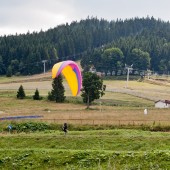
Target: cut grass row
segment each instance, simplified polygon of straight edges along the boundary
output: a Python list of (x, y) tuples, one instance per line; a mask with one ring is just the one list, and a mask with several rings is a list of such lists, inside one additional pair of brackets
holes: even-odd
[(153, 132), (143, 131), (139, 130), (115, 129), (116, 130), (70, 131), (66, 136), (60, 131), (49, 131), (32, 133), (24, 134), (26, 133), (14, 134), (1, 134), (0, 152), (1, 150), (0, 159), (0, 169), (11, 169), (12, 167), (15, 169), (62, 169), (60, 170), (69, 169), (114, 169), (163, 169), (170, 169), (170, 137), (169, 133)]
[(64, 136), (63, 132), (57, 131), (58, 132), (52, 131), (38, 132), (33, 134), (25, 133), (14, 134), (8, 135), (10, 134), (2, 134), (1, 139), (0, 148), (7, 149), (15, 149), (19, 148), (22, 149), (27, 148), (32, 149), (37, 148), (56, 149), (63, 150), (61, 149), (72, 150), (91, 150), (122, 151), (120, 152), (127, 151), (141, 151), (164, 150), (170, 150), (170, 134), (161, 132), (149, 132), (140, 130), (120, 129), (116, 129), (114, 130), (97, 130), (89, 131), (69, 131), (68, 135)]

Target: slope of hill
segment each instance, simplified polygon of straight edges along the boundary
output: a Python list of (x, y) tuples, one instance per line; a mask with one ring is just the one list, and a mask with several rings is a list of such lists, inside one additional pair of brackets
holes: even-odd
[(97, 48), (105, 46), (110, 43), (115, 46), (119, 47), (123, 52), (125, 57), (124, 62), (126, 62), (126, 58), (129, 54), (133, 48), (138, 48), (148, 52), (151, 57), (151, 69), (162, 71), (168, 71), (170, 67), (168, 63), (170, 54), (169, 48), (170, 34), (170, 23), (157, 20), (153, 18), (137, 18), (125, 20), (120, 20), (108, 22), (107, 20), (94, 18), (88, 18), (79, 22), (73, 22), (69, 25), (61, 25), (53, 29), (49, 29), (48, 31), (44, 32), (30, 34), (30, 33), (25, 34), (21, 35), (9, 36), (0, 37), (0, 75), (8, 74), (9, 75), (19, 75), (17, 74), (26, 75), (35, 74), (43, 72), (43, 67), (42, 60), (46, 60), (46, 66), (49, 70), (53, 64), (57, 61), (65, 60), (69, 59), (76, 60), (81, 58), (85, 55), (87, 51)]

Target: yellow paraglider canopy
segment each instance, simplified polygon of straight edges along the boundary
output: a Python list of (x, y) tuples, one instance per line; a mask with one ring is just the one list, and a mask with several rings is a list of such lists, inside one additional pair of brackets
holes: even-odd
[(80, 69), (79, 69), (77, 64), (74, 62), (69, 60), (67, 61), (60, 62), (54, 65), (52, 69), (52, 78), (56, 78), (60, 73), (62, 73), (66, 79), (70, 88), (72, 92), (72, 95), (75, 96), (79, 93), (81, 88), (82, 80)]

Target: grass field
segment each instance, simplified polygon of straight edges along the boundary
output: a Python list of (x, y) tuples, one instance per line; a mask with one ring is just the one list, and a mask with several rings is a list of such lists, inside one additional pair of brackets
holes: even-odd
[[(0, 117), (8, 116), (25, 115), (42, 115), (44, 120), (51, 119), (47, 121), (54, 121), (60, 123), (66, 120), (71, 123), (75, 123), (84, 124), (88, 123), (91, 124), (121, 124), (143, 124), (156, 122), (164, 124), (170, 124), (170, 118), (169, 109), (154, 109), (154, 101), (161, 99), (170, 99), (170, 88), (166, 86), (155, 85), (143, 82), (129, 81), (128, 88), (124, 88), (126, 81), (109, 80), (105, 80), (104, 83), (107, 87), (106, 94), (102, 98), (98, 100), (92, 105), (90, 110), (85, 110), (86, 106), (82, 102), (80, 95), (76, 97), (71, 97), (71, 92), (65, 80), (64, 84), (66, 91), (67, 102), (62, 104), (58, 104), (53, 102), (49, 102), (45, 99), (40, 101), (35, 101), (30, 98), (34, 93), (36, 88), (38, 88), (40, 93), (45, 98), (51, 89), (51, 85), (52, 81), (49, 73), (39, 75), (23, 77), (14, 77), (10, 78), (2, 77), (0, 79)], [(16, 100), (16, 93), (18, 89), (21, 84), (22, 84), (28, 97), (24, 100)], [(144, 115), (143, 112), (145, 108), (148, 108), (148, 115)], [(157, 96), (160, 96), (155, 99), (151, 100)], [(61, 119), (60, 120), (54, 120), (56, 119)]]
[(115, 169), (119, 170), (126, 169), (142, 169), (140, 170), (152, 169), (156, 170), (161, 169), (170, 169), (170, 133), (153, 132), (138, 130), (113, 129), (115, 130), (69, 131), (66, 136), (60, 131), (49, 131), (30, 133), (8, 134), (1, 134), (1, 141), (0, 145), (1, 149), (0, 160), (0, 169), (41, 169), (45, 170), (50, 169), (58, 169), (62, 170), (67, 169), (74, 169), (78, 170), (83, 169), (92, 169), (96, 170), (101, 169), (105, 169), (110, 170)]
[[(163, 170), (170, 169), (170, 132), (154, 132), (137, 129), (138, 125), (142, 127), (149, 126), (149, 130), (156, 126), (161, 127), (170, 125), (170, 109), (158, 109), (154, 108), (154, 101), (161, 99), (170, 99), (170, 87), (162, 85), (158, 85), (145, 82), (130, 81), (127, 88), (125, 88), (126, 82), (115, 80), (105, 80), (104, 83), (107, 87), (106, 94), (100, 99), (95, 101), (88, 111), (79, 96), (73, 98), (66, 82), (64, 80), (64, 84), (66, 91), (66, 102), (61, 104), (47, 101), (46, 97), (51, 88), (51, 78), (49, 73), (46, 74), (24, 77), (0, 78), (0, 118), (9, 116), (32, 115), (40, 115), (44, 117), (39, 120), (35, 119), (34, 122), (42, 122), (58, 124), (59, 129), (51, 130), (47, 130), (32, 132), (8, 133), (2, 129), (10, 124), (17, 123), (20, 128), (26, 129), (25, 125), (21, 126), (19, 123), (25, 122), (29, 124), (31, 128), (35, 128), (28, 122), (30, 120), (0, 121), (0, 136), (1, 140), (0, 145), (0, 169), (14, 169), (18, 169), (67, 170), (88, 170), (120, 170), (124, 169), (133, 170)], [(16, 99), (16, 93), (21, 83), (26, 91), (27, 98), (23, 100)], [(69, 123), (69, 127), (74, 126), (78, 128), (70, 129), (66, 137), (61, 130), (61, 124), (65, 122)], [(31, 98), (37, 87), (42, 97), (43, 95), (43, 100), (36, 101)], [(110, 128), (110, 126), (123, 128), (123, 124), (133, 129), (116, 129)], [(144, 108), (148, 108), (148, 115), (144, 115)], [(86, 127), (84, 131), (80, 130), (82, 126)], [(103, 130), (91, 130), (94, 128)]]

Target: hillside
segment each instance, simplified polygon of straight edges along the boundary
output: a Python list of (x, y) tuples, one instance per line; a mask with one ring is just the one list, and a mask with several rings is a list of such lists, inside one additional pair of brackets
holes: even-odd
[[(147, 67), (152, 70), (158, 71), (161, 73), (168, 73), (170, 70), (169, 58), (170, 50), (170, 23), (148, 17), (146, 18), (138, 18), (122, 20), (109, 21), (102, 19), (100, 20), (96, 18), (88, 18), (79, 22), (73, 22), (70, 24), (61, 25), (53, 29), (47, 30), (49, 31), (37, 33), (35, 32), (31, 34), (30, 33), (19, 35), (15, 35), (0, 37), (0, 75), (31, 75), (41, 73), (43, 72), (43, 65), (42, 61), (46, 59), (46, 65), (47, 69), (50, 69), (52, 65), (58, 61), (70, 59), (75, 60), (85, 58), (89, 61), (91, 61), (91, 56), (94, 49), (96, 49), (115, 47), (119, 48), (122, 52), (124, 56), (121, 65), (123, 68), (125, 63), (130, 64), (135, 59), (128, 57), (132, 56), (132, 51), (137, 48), (141, 50), (143, 55), (144, 54), (148, 53), (149, 57), (149, 62)], [(84, 61), (83, 67), (86, 67), (89, 63)], [(100, 66), (103, 70), (106, 65), (102, 63)], [(97, 58), (93, 62), (97, 62), (101, 58)], [(135, 69), (143, 69), (140, 65)]]
[[(51, 70), (52, 68), (44, 73), (32, 75), (26, 76), (18, 76), (8, 77), (10, 78), (6, 77), (0, 77), (0, 84), (6, 84), (17, 83), (32, 82), (47, 81), (52, 81), (52, 75)], [(80, 61), (76, 61), (76, 62), (78, 65), (81, 71), (83, 70), (80, 64)]]

